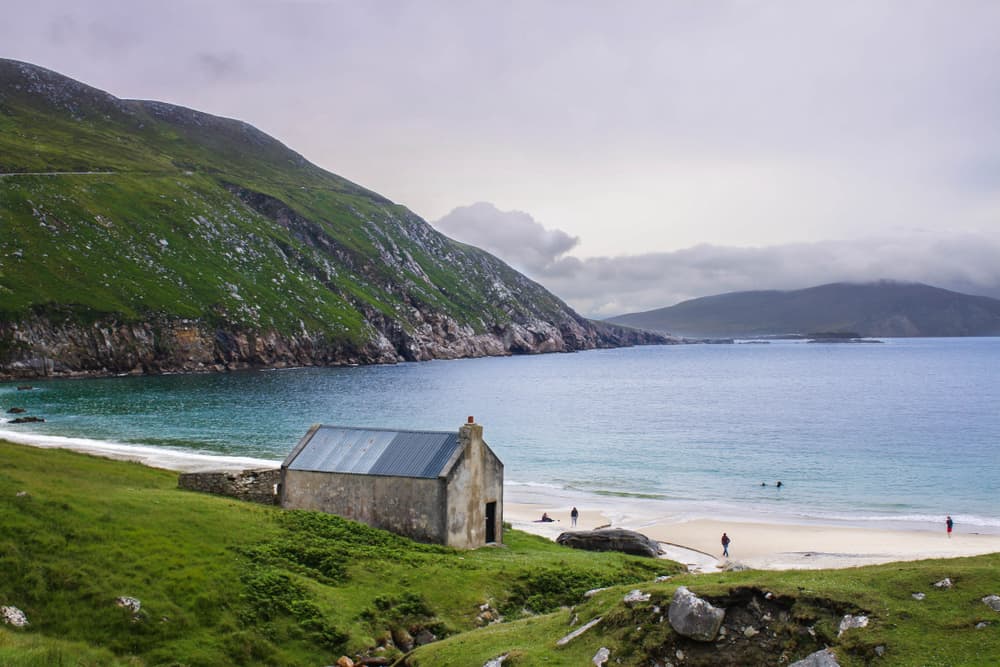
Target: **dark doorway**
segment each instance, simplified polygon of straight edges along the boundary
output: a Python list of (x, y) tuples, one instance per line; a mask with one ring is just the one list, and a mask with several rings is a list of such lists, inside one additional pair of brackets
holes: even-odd
[(485, 543), (491, 543), (496, 542), (496, 502), (490, 502), (486, 504), (486, 532)]

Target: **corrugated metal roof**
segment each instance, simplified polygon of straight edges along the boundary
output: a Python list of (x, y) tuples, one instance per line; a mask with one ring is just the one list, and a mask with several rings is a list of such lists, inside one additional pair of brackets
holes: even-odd
[(459, 446), (457, 432), (402, 431), (329, 426), (320, 426), (288, 465), (289, 470), (297, 470), (430, 478), (438, 477)]

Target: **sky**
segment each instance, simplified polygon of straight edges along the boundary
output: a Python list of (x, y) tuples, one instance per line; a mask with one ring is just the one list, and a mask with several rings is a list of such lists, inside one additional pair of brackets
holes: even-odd
[(454, 2), (217, 0), (211, 2), (123, 0), (4, 0), (0, 55), (45, 66), (121, 97), (161, 100), (247, 121), (324, 167), (409, 207), (450, 236), (494, 252), (587, 315), (601, 317), (670, 305), (684, 299), (742, 289), (794, 289), (838, 280), (907, 279), (1000, 298), (1000, 2), (967, 0), (793, 1)]

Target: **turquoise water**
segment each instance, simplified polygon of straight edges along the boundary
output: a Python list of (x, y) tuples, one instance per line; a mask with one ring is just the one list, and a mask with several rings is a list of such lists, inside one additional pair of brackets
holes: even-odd
[(457, 428), (471, 414), (484, 426), (487, 440), (505, 463), (507, 480), (516, 488), (569, 489), (575, 493), (644, 498), (743, 513), (748, 510), (789, 518), (936, 523), (948, 512), (965, 525), (1000, 532), (1000, 338), (984, 339), (895, 339), (879, 345), (776, 343), (765, 345), (694, 345), (604, 350), (573, 354), (426, 362), (389, 366), (244, 372), (227, 374), (42, 381), (31, 391), (16, 391), (16, 383), (0, 384), (0, 406), (21, 405), (48, 421), (35, 425), (0, 425), (0, 430), (76, 437), (281, 460), (312, 423), (442, 430)]

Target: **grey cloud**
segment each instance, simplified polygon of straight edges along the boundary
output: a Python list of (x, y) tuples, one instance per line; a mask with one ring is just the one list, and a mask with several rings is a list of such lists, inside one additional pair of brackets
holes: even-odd
[(195, 57), (196, 66), (211, 80), (216, 81), (229, 80), (242, 78), (245, 73), (245, 65), (241, 55), (232, 51), (223, 53), (213, 52), (200, 52)]
[[(478, 209), (491, 211), (489, 223), (473, 227), (449, 225), (449, 233), (460, 240), (479, 245), (516, 265), (505, 252), (511, 251), (524, 258), (527, 246), (533, 246), (532, 261), (520, 263), (524, 271), (584, 314), (598, 318), (668, 306), (690, 298), (734, 291), (765, 289), (796, 289), (837, 281), (863, 282), (884, 279), (922, 282), (941, 287), (1000, 298), (1000, 242), (978, 235), (911, 234), (897, 237), (879, 237), (754, 247), (731, 247), (705, 244), (670, 252), (581, 259), (563, 255), (568, 249), (565, 244), (544, 244), (546, 238), (569, 238), (558, 230), (547, 230), (530, 216), (520, 212), (502, 213), (489, 204), (477, 204)], [(474, 229), (476, 233), (465, 236), (466, 229)], [(531, 225), (517, 224), (529, 220)]]

